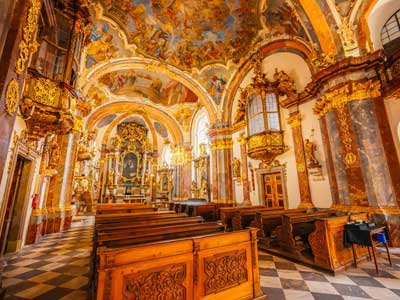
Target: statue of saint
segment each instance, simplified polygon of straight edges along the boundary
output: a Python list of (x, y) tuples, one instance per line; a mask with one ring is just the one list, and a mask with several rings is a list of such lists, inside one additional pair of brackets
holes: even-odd
[(310, 168), (319, 166), (319, 163), (315, 156), (315, 152), (316, 148), (315, 144), (309, 141), (311, 140), (307, 139), (306, 138), (304, 147), (305, 149), (305, 154), (307, 163)]
[(204, 178), (202, 181), (201, 188), (201, 192), (200, 190), (201, 196), (201, 197), (205, 197), (204, 198), (208, 199), (208, 195), (209, 189), (207, 181)]
[(57, 142), (57, 137), (55, 136), (53, 136), (49, 144), (49, 165), (50, 167), (54, 167), (58, 164), (59, 158), (59, 148)]
[(236, 178), (240, 178), (241, 176), (241, 163), (239, 159), (238, 158), (234, 158), (233, 163), (233, 177)]

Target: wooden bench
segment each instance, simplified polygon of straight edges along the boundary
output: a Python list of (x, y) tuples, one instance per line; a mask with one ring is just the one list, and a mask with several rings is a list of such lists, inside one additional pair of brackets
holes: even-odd
[(178, 223), (189, 224), (193, 222), (200, 223), (204, 222), (204, 219), (201, 217), (187, 217), (186, 215), (182, 216), (182, 214), (175, 214), (176, 217), (166, 218), (161, 218), (146, 220), (132, 220), (124, 222), (119, 223), (101, 224), (96, 224), (96, 230), (119, 230), (127, 228), (136, 227), (140, 227), (144, 226), (150, 227), (159, 225), (162, 226), (168, 224), (173, 224)]
[(271, 211), (282, 210), (282, 208), (268, 208), (264, 206), (237, 206), (233, 207), (220, 207), (220, 214), (221, 220), (225, 225), (228, 230), (240, 230), (244, 228), (249, 227), (251, 223), (254, 219), (257, 212), (266, 211)]
[(281, 216), (284, 214), (288, 215), (297, 214), (303, 214), (307, 213), (308, 209), (299, 208), (301, 209), (276, 210), (257, 212), (255, 217), (253, 221), (250, 225), (252, 227), (259, 228), (258, 235), (259, 239), (264, 239), (264, 241), (268, 241), (272, 234), (275, 230), (277, 226), (282, 225), (282, 220)]
[(277, 226), (276, 230), (277, 234), (277, 241), (279, 246), (282, 250), (287, 251), (297, 256), (301, 256), (306, 246), (305, 244), (308, 240), (308, 235), (315, 230), (315, 221), (319, 218), (336, 216), (336, 211), (326, 210), (305, 214), (292, 214), (282, 215), (281, 218), (282, 225)]
[[(266, 300), (260, 288), (257, 247), (256, 229), (251, 229), (229, 233), (220, 232), (218, 226), (218, 231), (204, 236), (198, 236), (167, 240), (141, 245), (126, 245), (122, 248), (98, 247), (98, 264), (97, 269), (98, 275), (97, 300), (111, 299), (115, 300), (130, 299), (134, 300), (151, 299), (198, 300), (224, 299), (237, 300)], [(201, 224), (202, 226), (211, 224)]]
[[(368, 213), (356, 213), (349, 216), (342, 216), (317, 219), (315, 223), (315, 230), (310, 234), (308, 238), (314, 259), (315, 265), (327, 270), (334, 272), (341, 271), (347, 266), (353, 264), (353, 255), (351, 247), (346, 249), (343, 242), (345, 225), (350, 221), (362, 220), (367, 222), (368, 218)], [(358, 260), (365, 259), (368, 255), (368, 249), (355, 244), (355, 249)]]
[(97, 206), (97, 215), (103, 214), (118, 213), (128, 213), (141, 212), (145, 212), (158, 211), (158, 208), (149, 205), (137, 204), (101, 204)]
[[(164, 218), (168, 218), (168, 217), (177, 215), (175, 211), (157, 211), (155, 212), (150, 212), (130, 213), (126, 213), (106, 214), (96, 215), (95, 219), (97, 224), (104, 223), (118, 223), (127, 221), (131, 219), (132, 220), (141, 219)], [(180, 216), (185, 215), (187, 214), (181, 214), (182, 215)]]
[(141, 244), (169, 239), (176, 239), (190, 236), (203, 235), (224, 231), (224, 226), (218, 222), (207, 222), (209, 223), (193, 224), (187, 227), (187, 224), (175, 224), (167, 226), (159, 226), (151, 228), (141, 228), (140, 230), (132, 229), (124, 230), (120, 232), (98, 232), (97, 241), (98, 246), (104, 245), (109, 248), (126, 246), (127, 245), (134, 245)]

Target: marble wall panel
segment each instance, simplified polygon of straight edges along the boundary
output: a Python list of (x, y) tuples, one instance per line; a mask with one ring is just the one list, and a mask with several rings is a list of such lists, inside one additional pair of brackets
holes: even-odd
[(331, 148), (332, 154), (332, 158), (337, 185), (339, 202), (341, 204), (347, 205), (351, 205), (347, 174), (346, 171), (346, 165), (345, 167), (341, 140), (339, 134), (338, 126), (335, 113), (333, 111), (329, 111), (325, 116), (326, 120), (326, 124), (329, 137), (329, 143)]
[(358, 101), (354, 101), (349, 104), (353, 127), (355, 132), (359, 155), (361, 163), (361, 167), (368, 197), (369, 205), (373, 206), (394, 205), (395, 198), (390, 175), (380, 134), (379, 128), (375, 114), (373, 100), (362, 100)]

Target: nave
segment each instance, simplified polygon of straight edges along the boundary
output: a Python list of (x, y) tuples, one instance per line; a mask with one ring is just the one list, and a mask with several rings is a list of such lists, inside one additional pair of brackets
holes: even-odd
[[(24, 247), (21, 252), (6, 256), (7, 266), (4, 271), (3, 285), (7, 288), (6, 300), (21, 300), (25, 299), (46, 300), (83, 300), (88, 299), (88, 286), (90, 254), (92, 248), (93, 226), (92, 219), (87, 218), (85, 222), (73, 222), (73, 226), (68, 232), (52, 234), (42, 238), (40, 242), (34, 245)], [(381, 269), (379, 275), (376, 275), (373, 263), (368, 261), (360, 264), (358, 268), (350, 267), (345, 271), (333, 276), (264, 252), (259, 251), (259, 259), (261, 288), (270, 300), (321, 300), (368, 300), (372, 299), (383, 300), (400, 300), (400, 255), (392, 254), (393, 267), (389, 266), (385, 254), (379, 256), (378, 261)]]

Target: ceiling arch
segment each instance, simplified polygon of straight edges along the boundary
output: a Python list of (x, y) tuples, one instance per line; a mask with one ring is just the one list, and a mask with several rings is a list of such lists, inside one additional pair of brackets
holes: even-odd
[(88, 72), (86, 76), (82, 76), (78, 84), (83, 93), (86, 95), (92, 86), (96, 85), (98, 79), (107, 74), (115, 71), (132, 70), (144, 70), (166, 75), (170, 78), (179, 82), (186, 86), (196, 94), (200, 102), (206, 109), (211, 122), (214, 123), (217, 118), (217, 110), (214, 101), (204, 87), (195, 80), (188, 74), (174, 67), (153, 59), (145, 58), (120, 58), (100, 63)]
[(96, 124), (103, 118), (107, 115), (116, 113), (120, 113), (124, 114), (128, 113), (130, 115), (134, 114), (138, 114), (144, 117), (146, 116), (150, 116), (155, 120), (164, 124), (167, 128), (171, 135), (172, 140), (176, 144), (181, 144), (183, 141), (183, 134), (179, 125), (174, 119), (165, 112), (161, 110), (151, 106), (145, 104), (133, 102), (125, 101), (120, 101), (106, 104), (99, 107), (90, 114), (85, 124), (86, 129), (90, 131), (95, 128)]

